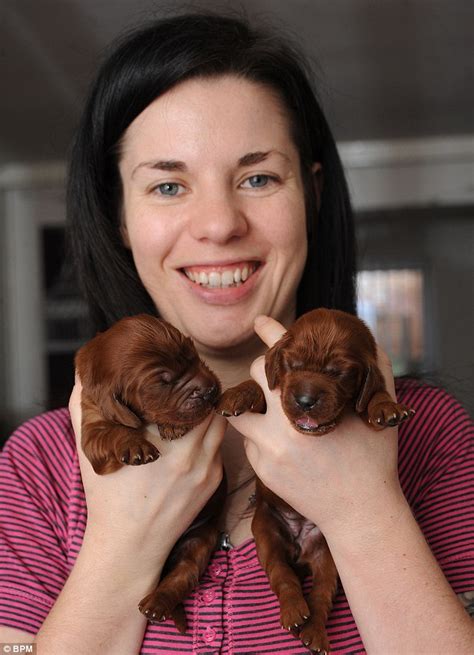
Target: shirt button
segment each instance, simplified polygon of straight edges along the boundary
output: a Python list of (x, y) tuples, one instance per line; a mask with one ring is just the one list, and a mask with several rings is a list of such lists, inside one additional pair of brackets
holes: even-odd
[(202, 595), (202, 596), (204, 603), (208, 604), (212, 603), (215, 598), (216, 594), (213, 590), (205, 590)]
[(203, 636), (203, 641), (208, 644), (212, 642), (215, 638), (217, 633), (215, 629), (211, 627), (207, 627), (204, 631)]

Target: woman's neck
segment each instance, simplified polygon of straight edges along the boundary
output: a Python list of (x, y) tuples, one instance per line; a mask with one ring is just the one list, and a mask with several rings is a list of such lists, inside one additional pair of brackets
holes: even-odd
[[(205, 348), (201, 348), (196, 344), (200, 356), (220, 380), (223, 391), (237, 385), (250, 378), (250, 366), (256, 358), (264, 354), (267, 348), (263, 342), (255, 336), (255, 338), (238, 347), (221, 351), (215, 351)], [(251, 477), (253, 471), (246, 454), (242, 435), (228, 423), (225, 437), (221, 449), (221, 453), (226, 474), (229, 491), (236, 488)]]
[(250, 366), (256, 358), (264, 354), (267, 349), (265, 345), (256, 336), (255, 340), (231, 349), (227, 349), (223, 351), (216, 351), (204, 348), (198, 348), (199, 355), (216, 375), (220, 380), (223, 391), (229, 388), (237, 385), (250, 378)]

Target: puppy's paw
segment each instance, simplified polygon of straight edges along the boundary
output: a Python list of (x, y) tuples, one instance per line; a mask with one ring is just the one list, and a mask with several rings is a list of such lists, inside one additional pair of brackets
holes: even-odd
[(402, 404), (396, 403), (393, 401), (383, 401), (369, 408), (367, 413), (369, 422), (375, 429), (379, 430), (388, 427), (393, 427), (399, 425), (410, 418), (415, 414), (414, 410)]
[(330, 651), (330, 646), (326, 631), (323, 625), (313, 624), (310, 620), (300, 629), (299, 637), (303, 644), (309, 648), (312, 652), (319, 653), (322, 655), (327, 655)]
[(266, 406), (264, 395), (259, 385), (252, 380), (248, 380), (236, 386), (226, 390), (220, 398), (215, 409), (216, 412), (224, 416), (237, 416), (247, 411), (259, 413), (265, 412)]
[(185, 610), (181, 603), (174, 605), (175, 601), (156, 590), (140, 601), (139, 610), (147, 619), (150, 623), (154, 624), (163, 622), (169, 619), (173, 620), (177, 629), (181, 634), (185, 634), (187, 629), (187, 624)]
[(289, 631), (297, 631), (307, 620), (310, 615), (310, 610), (303, 596), (292, 594), (291, 596), (284, 599), (280, 598), (280, 621), (282, 628), (283, 628)]
[(116, 448), (116, 453), (117, 459), (123, 464), (136, 466), (146, 464), (156, 460), (160, 455), (158, 449), (150, 442), (144, 439), (142, 440), (132, 440)]

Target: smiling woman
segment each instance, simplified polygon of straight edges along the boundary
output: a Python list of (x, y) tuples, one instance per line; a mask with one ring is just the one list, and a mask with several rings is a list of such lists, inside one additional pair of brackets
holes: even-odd
[[(21, 426), (8, 442), (0, 459), (3, 471), (0, 561), (0, 641), (33, 634), (40, 653), (77, 655), (109, 652), (115, 655), (213, 652), (233, 655), (322, 652), (472, 653), (472, 626), (454, 593), (469, 592), (472, 537), (464, 526), (472, 507), (465, 500), (472, 487), (472, 424), (457, 402), (444, 392), (413, 383), (397, 384), (398, 399), (418, 412), (409, 424), (375, 433), (348, 410), (328, 434), (318, 436), (315, 423), (301, 422), (315, 434), (302, 434), (290, 424), (282, 408), (279, 389), (269, 387), (262, 356), (304, 312), (323, 306), (355, 313), (355, 265), (352, 214), (345, 179), (333, 136), (312, 88), (308, 66), (295, 47), (276, 34), (256, 29), (244, 20), (212, 14), (189, 14), (152, 22), (118, 42), (102, 66), (88, 98), (71, 157), (68, 197), (71, 248), (95, 332), (105, 330), (126, 316), (144, 313), (162, 317), (194, 341), (199, 356), (212, 368), (225, 390), (253, 377), (264, 393), (267, 413), (225, 417), (213, 414), (182, 437), (165, 444), (151, 425), (148, 439), (160, 444), (161, 457), (142, 466), (125, 466), (107, 476), (95, 475), (81, 448), (81, 383), (77, 378), (68, 409), (49, 412)], [(307, 519), (308, 529), (326, 540), (342, 581), (327, 618), (313, 600), (290, 622), (280, 613), (275, 586), (262, 570), (251, 529), (255, 475), (276, 495)], [(178, 612), (187, 618), (187, 634), (178, 633), (168, 612), (147, 619), (136, 608), (146, 589), (153, 590), (174, 545), (219, 486), (225, 468), (230, 491), (218, 519), (222, 537), (199, 583)], [(396, 391), (388, 360), (379, 352), (378, 364), (391, 395)], [(338, 386), (338, 360), (327, 373)], [(329, 574), (328, 562), (320, 561), (319, 576)], [(291, 534), (274, 534), (274, 547)], [(302, 393), (300, 403), (314, 402)], [(291, 602), (291, 583), (284, 586)]]

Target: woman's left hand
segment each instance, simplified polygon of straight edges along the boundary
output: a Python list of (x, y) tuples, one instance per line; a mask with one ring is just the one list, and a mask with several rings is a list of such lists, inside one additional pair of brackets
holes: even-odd
[[(270, 390), (267, 383), (263, 355), (254, 361), (251, 368), (251, 376), (261, 387), (266, 397), (267, 411), (265, 415), (249, 413), (227, 419), (245, 438), (244, 443), (249, 461), (262, 482), (299, 512), (314, 522), (327, 534), (333, 529), (339, 532), (346, 524), (352, 531), (359, 520), (365, 524), (378, 514), (388, 494), (403, 499), (398, 479), (397, 454), (397, 428), (392, 428), (376, 431), (369, 427), (355, 412), (343, 418), (335, 430), (325, 436), (312, 436), (301, 434), (293, 428), (282, 410), (279, 389)], [(258, 317), (254, 325), (257, 333), (269, 348), (284, 334), (285, 328), (271, 317)], [(378, 363), (385, 377), (388, 391), (395, 398), (394, 383), (390, 362), (386, 354), (379, 350)]]

